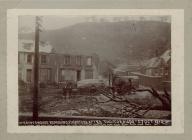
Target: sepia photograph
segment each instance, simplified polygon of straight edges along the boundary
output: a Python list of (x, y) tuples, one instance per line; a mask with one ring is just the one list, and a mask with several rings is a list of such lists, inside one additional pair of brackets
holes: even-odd
[[(87, 16), (83, 17), (79, 16), (19, 16), (18, 65), (19, 101), (19, 125), (166, 125), (171, 125), (171, 21), (170, 16)], [(58, 121), (58, 123), (50, 124), (47, 121)]]
[[(128, 132), (126, 128), (135, 127), (146, 128), (151, 132), (151, 127), (147, 128), (146, 126), (153, 126), (155, 132), (163, 127), (163, 131), (168, 131), (173, 127), (179, 131), (182, 129), (182, 109), (183, 98), (182, 83), (183, 71), (182, 67), (183, 63), (182, 56), (182, 30), (175, 30), (183, 28), (178, 17), (183, 14), (179, 11), (177, 17), (169, 12), (159, 11), (149, 14), (150, 10), (144, 13), (131, 11), (126, 13), (122, 10), (101, 11), (84, 9), (79, 12), (73, 10), (65, 11), (61, 14), (57, 14), (54, 10), (45, 14), (32, 11), (32, 14), (26, 10), (26, 15), (21, 9), (16, 15), (14, 10), (9, 13), (10, 19), (8, 22), (8, 36), (10, 36), (8, 43), (10, 50), (13, 42), (17, 44), (12, 52), (8, 56), (14, 55), (16, 59), (9, 59), (8, 63), (14, 60), (16, 76), (10, 73), (10, 85), (16, 84), (15, 88), (10, 90), (8, 96), (8, 109), (9, 125), (18, 125), (12, 128), (12, 130), (19, 127), (24, 128), (37, 128), (41, 126), (56, 128), (61, 131), (62, 126), (67, 128), (72, 125), (76, 130), (86, 132), (86, 127), (100, 127), (113, 129), (111, 132), (115, 131), (116, 126), (121, 127), (123, 131), (118, 130), (117, 132)], [(16, 90), (18, 94), (11, 95)], [(68, 132), (73, 132), (71, 127)], [(14, 28), (10, 26), (16, 23)], [(181, 42), (177, 44), (177, 39)], [(90, 129), (91, 132), (97, 130)]]

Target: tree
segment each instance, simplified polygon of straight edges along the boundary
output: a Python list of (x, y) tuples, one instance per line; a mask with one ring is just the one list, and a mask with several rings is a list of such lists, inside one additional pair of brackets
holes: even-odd
[[(153, 105), (140, 105), (132, 102), (127, 99), (126, 96), (121, 96), (115, 95), (113, 91), (111, 89), (107, 88), (100, 88), (96, 90), (98, 91), (97, 92), (103, 95), (108, 98), (108, 100), (104, 102), (100, 102), (98, 101), (96, 102), (97, 104), (102, 103), (106, 103), (111, 101), (121, 103), (125, 103), (123, 107), (118, 109), (124, 114), (121, 114), (125, 117), (135, 117), (142, 118), (146, 113), (152, 109), (153, 109)], [(161, 110), (171, 110), (171, 101), (170, 96), (167, 92), (165, 88), (164, 91), (164, 95), (162, 96), (153, 88), (149, 89), (137, 89), (133, 91), (136, 92), (142, 92), (146, 91), (150, 93), (151, 93), (152, 96), (158, 99), (162, 104)]]

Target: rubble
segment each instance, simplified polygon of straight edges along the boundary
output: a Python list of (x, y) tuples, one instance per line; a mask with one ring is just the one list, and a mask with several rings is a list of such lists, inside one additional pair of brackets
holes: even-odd
[[(114, 98), (114, 100), (111, 100), (112, 96), (111, 95), (101, 94), (97, 93), (97, 94), (93, 96), (83, 95), (78, 95), (70, 97), (67, 99), (63, 98), (62, 92), (50, 93), (46, 90), (44, 90), (43, 92), (42, 90), (39, 100), (39, 112), (42, 113), (49, 115), (68, 116), (91, 116), (104, 117), (137, 118), (148, 118), (152, 119), (161, 118), (169, 118), (170, 116), (171, 111), (159, 110), (157, 106), (161, 106), (161, 102), (156, 98), (154, 97), (149, 93), (145, 91), (141, 92), (135, 92), (134, 94), (126, 95), (125, 97), (127, 101), (128, 102), (121, 102), (121, 97)], [(19, 108), (20, 113), (23, 113), (32, 112), (32, 102), (30, 94), (26, 94), (19, 97), (20, 101)]]

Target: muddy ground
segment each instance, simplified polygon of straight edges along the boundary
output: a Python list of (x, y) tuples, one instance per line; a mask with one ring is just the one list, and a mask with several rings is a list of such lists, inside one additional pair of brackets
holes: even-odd
[[(120, 117), (124, 118), (129, 117), (135, 118), (133, 117), (140, 117), (150, 119), (170, 119), (171, 115), (171, 111), (165, 110), (160, 110), (157, 108), (161, 106), (161, 102), (150, 94), (151, 93), (144, 92), (127, 95), (126, 98), (132, 103), (136, 104), (140, 106), (151, 106), (151, 109), (145, 113), (146, 111), (145, 109), (141, 109), (135, 114), (127, 113), (123, 108), (129, 109), (129, 107), (131, 111), (131, 106), (125, 102), (121, 102), (109, 101), (109, 98), (101, 94), (91, 95), (89, 93), (85, 94), (73, 94), (69, 97), (65, 98), (62, 93), (62, 89), (48, 89), (44, 88), (46, 89), (40, 89), (39, 98), (39, 113), (48, 114), (46, 115), (63, 116), (81, 116), (116, 117)], [(32, 93), (30, 89), (23, 88), (19, 88), (19, 113), (31, 113), (32, 111), (32, 104), (33, 102), (32, 97)], [(140, 116), (137, 115), (142, 115)]]

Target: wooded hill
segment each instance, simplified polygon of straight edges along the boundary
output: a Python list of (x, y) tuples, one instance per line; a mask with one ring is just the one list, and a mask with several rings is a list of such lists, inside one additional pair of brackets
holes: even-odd
[[(148, 59), (156, 55), (160, 55), (166, 50), (171, 47), (171, 24), (166, 22), (150, 21), (125, 21), (123, 22), (87, 22), (75, 24), (61, 29), (44, 31), (40, 34), (41, 40), (49, 42), (54, 48), (56, 52), (61, 53), (75, 53), (84, 54), (97, 53), (101, 60), (105, 60), (115, 64), (118, 64), (124, 62), (136, 62), (144, 59)], [(34, 39), (34, 33), (29, 33), (27, 34), (19, 34), (19, 39)]]

